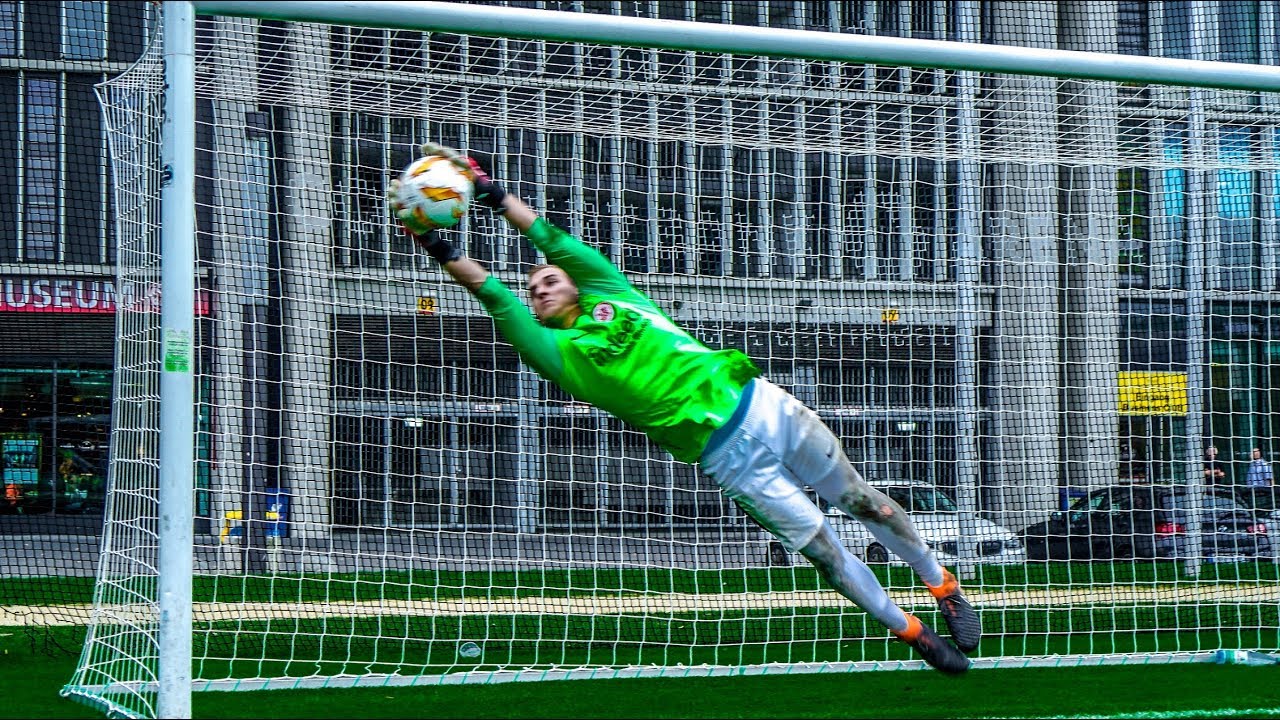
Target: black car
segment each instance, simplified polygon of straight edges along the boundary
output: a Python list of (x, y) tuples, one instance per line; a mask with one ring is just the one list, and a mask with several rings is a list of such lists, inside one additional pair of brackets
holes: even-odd
[[(1186, 487), (1123, 485), (1096, 490), (1080, 498), (1066, 512), (1054, 512), (1047, 521), (1030, 526), (1021, 531), (1029, 560), (1095, 560), (1137, 558), (1186, 558), (1189, 552), (1189, 522), (1193, 516)], [(1230, 492), (1206, 492), (1199, 516), (1201, 524), (1201, 557), (1210, 562), (1231, 562), (1256, 558), (1271, 558), (1273, 553), (1266, 522), (1238, 503)]]
[(1262, 487), (1234, 486), (1226, 486), (1219, 490), (1215, 489), (1216, 492), (1231, 493), (1238, 504), (1253, 512), (1255, 516), (1268, 524), (1268, 528), (1273, 530), (1280, 521), (1280, 486)]

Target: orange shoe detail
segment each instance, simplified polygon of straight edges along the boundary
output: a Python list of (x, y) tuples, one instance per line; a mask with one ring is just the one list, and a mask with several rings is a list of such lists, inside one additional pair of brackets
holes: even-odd
[(959, 580), (948, 570), (943, 567), (943, 581), (939, 586), (934, 586), (926, 584), (935, 599), (942, 599), (959, 592)]
[(908, 627), (901, 632), (893, 632), (897, 637), (917, 651), (926, 664), (942, 672), (953, 675), (964, 673), (970, 667), (970, 661), (962, 652), (912, 615), (907, 614)]
[(916, 641), (920, 636), (923, 629), (923, 625), (920, 620), (910, 613), (904, 613), (907, 619), (908, 624), (907, 628), (902, 631), (892, 631), (895, 636), (904, 641), (910, 643)]

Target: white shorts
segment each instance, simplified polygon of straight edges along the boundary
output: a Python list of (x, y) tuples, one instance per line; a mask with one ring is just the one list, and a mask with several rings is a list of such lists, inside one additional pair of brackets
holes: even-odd
[(757, 377), (749, 407), (741, 423), (721, 445), (701, 458), (701, 471), (718, 483), (722, 490), (767, 530), (774, 534), (788, 550), (799, 550), (811, 542), (825, 521), (823, 513), (803, 491), (803, 487), (839, 471), (839, 464), (848, 464), (837, 439), (816, 414), (797, 399), (771, 382)]

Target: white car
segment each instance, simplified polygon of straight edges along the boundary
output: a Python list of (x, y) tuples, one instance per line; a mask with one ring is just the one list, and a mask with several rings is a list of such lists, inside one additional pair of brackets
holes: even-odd
[[(919, 534), (934, 552), (940, 563), (951, 566), (959, 561), (958, 539), (961, 533), (961, 516), (952, 497), (931, 485), (910, 481), (872, 481), (872, 485), (886, 494), (907, 510)], [(1020, 564), (1026, 562), (1026, 551), (1019, 537), (1011, 530), (979, 517), (974, 519), (977, 557), (972, 559), (980, 564)], [(827, 519), (848, 549), (868, 564), (889, 563), (902, 564), (898, 558), (877, 542), (863, 524), (832, 505), (825, 510)], [(788, 566), (808, 562), (798, 553), (788, 553), (779, 541), (770, 539), (766, 557), (767, 565)]]

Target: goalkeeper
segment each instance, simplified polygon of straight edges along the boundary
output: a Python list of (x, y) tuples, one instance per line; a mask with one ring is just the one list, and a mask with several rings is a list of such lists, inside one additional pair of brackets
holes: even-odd
[[(981, 633), (979, 618), (961, 593), (956, 578), (938, 563), (898, 503), (868, 485), (846, 458), (837, 438), (811, 409), (771, 382), (739, 350), (712, 350), (679, 327), (600, 253), (536, 215), (523, 201), (499, 187), (475, 161), (430, 143), (423, 154), (445, 155), (473, 175), (476, 201), (498, 212), (553, 263), (532, 268), (526, 281), (534, 313), (483, 266), (470, 259), (396, 203), (394, 182), (390, 207), (407, 232), (486, 308), (501, 333), (538, 374), (573, 395), (610, 413), (642, 431), (679, 460), (695, 464), (758, 523), (808, 559), (836, 590), (878, 619), (933, 667), (947, 673), (963, 673), (970, 664), (964, 653), (976, 649)], [(878, 541), (914, 568), (936, 599), (955, 646), (894, 603), (869, 568), (845, 548), (823, 514), (801, 489), (807, 484), (828, 501), (864, 523)]]

